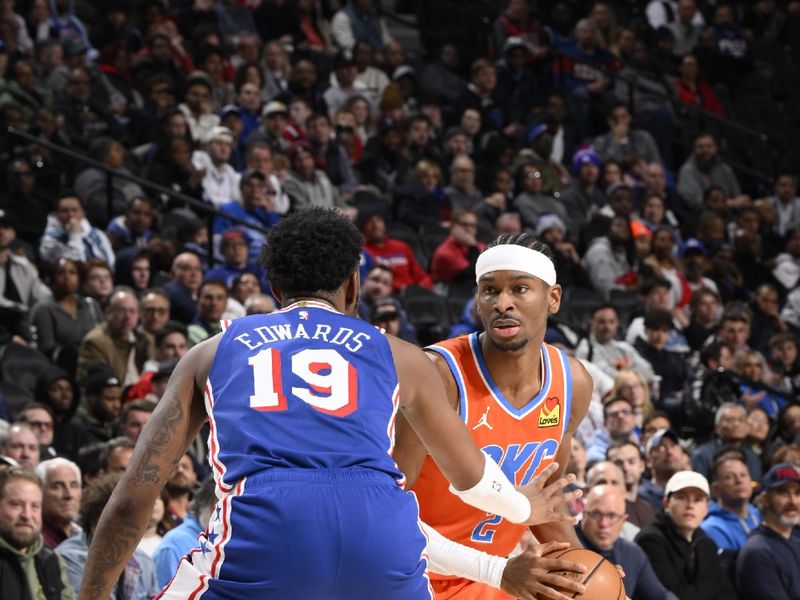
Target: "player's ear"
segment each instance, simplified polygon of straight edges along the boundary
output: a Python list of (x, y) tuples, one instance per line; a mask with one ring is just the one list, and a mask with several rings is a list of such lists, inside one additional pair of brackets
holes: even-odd
[(345, 290), (345, 304), (348, 309), (353, 309), (357, 308), (360, 296), (360, 272), (358, 268), (356, 268), (347, 279)]
[(548, 292), (548, 314), (556, 314), (560, 307), (561, 298), (562, 294), (562, 289), (559, 284), (555, 284), (549, 287)]
[(280, 289), (274, 283), (270, 282), (270, 288), (273, 296), (279, 305), (282, 305), (283, 299), (283, 295)]

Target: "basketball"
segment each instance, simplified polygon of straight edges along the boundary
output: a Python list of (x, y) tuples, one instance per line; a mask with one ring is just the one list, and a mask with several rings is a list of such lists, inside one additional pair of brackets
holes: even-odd
[(573, 598), (584, 600), (626, 600), (624, 585), (615, 565), (596, 553), (586, 549), (571, 548), (566, 550), (559, 551), (546, 555), (547, 558), (567, 560), (585, 565), (588, 570), (582, 574), (566, 571), (554, 571), (552, 572), (566, 578), (576, 579), (587, 588), (583, 594), (575, 594)]

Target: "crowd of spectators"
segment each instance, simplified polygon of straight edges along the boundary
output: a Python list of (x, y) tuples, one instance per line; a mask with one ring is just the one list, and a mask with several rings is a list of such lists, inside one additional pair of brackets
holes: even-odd
[[(364, 235), (359, 316), (419, 345), (479, 329), (473, 309), (475, 259), (498, 234), (530, 231), (549, 244), (563, 291), (561, 310), (549, 323), (546, 339), (583, 360), (595, 382), (591, 409), (573, 443), (572, 470), (587, 493), (572, 509), (583, 518), (578, 532), (585, 544), (623, 566), (630, 598), (800, 598), (800, 355), (800, 204), (795, 134), (800, 130), (800, 4), (797, 0), (721, 1), (688, 0), (405, 1), (396, 6), (417, 9), (419, 39), (404, 46), (374, 0), (151, 0), (107, 3), (96, 0), (9, 0), (0, 2), (0, 421), (0, 548), (0, 596), (18, 597), (38, 585), (44, 598), (66, 598), (79, 584), (91, 531), (174, 367), (187, 349), (220, 331), (220, 322), (277, 308), (258, 258), (267, 230), (289, 212), (323, 206), (349, 215)], [(167, 484), (139, 550), (128, 563), (116, 598), (144, 598), (157, 591), (210, 512), (204, 431)]]

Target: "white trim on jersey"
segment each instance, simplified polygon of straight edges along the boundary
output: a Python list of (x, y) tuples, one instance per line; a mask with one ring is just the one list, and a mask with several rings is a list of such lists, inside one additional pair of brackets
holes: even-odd
[(208, 442), (209, 452), (208, 457), (217, 488), (216, 493), (218, 498), (233, 491), (233, 487), (224, 481), (227, 470), (225, 465), (219, 458), (219, 444), (215, 422), (213, 415), (214, 399), (210, 378), (206, 382), (204, 397), (205, 408), (209, 419), (209, 433)]

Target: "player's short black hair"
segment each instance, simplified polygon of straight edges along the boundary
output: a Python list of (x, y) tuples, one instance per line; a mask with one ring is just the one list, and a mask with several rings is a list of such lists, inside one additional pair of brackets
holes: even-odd
[(516, 234), (503, 234), (491, 242), (486, 246), (486, 250), (496, 246), (513, 244), (518, 245), (535, 250), (542, 253), (552, 261), (554, 260), (554, 256), (550, 247), (532, 234), (527, 232)]
[(261, 250), (261, 263), (266, 270), (269, 281), (287, 296), (310, 295), (331, 295), (340, 287), (359, 265), (364, 238), (349, 219), (333, 210), (320, 208), (311, 208), (288, 215), (269, 231), (267, 242)]

